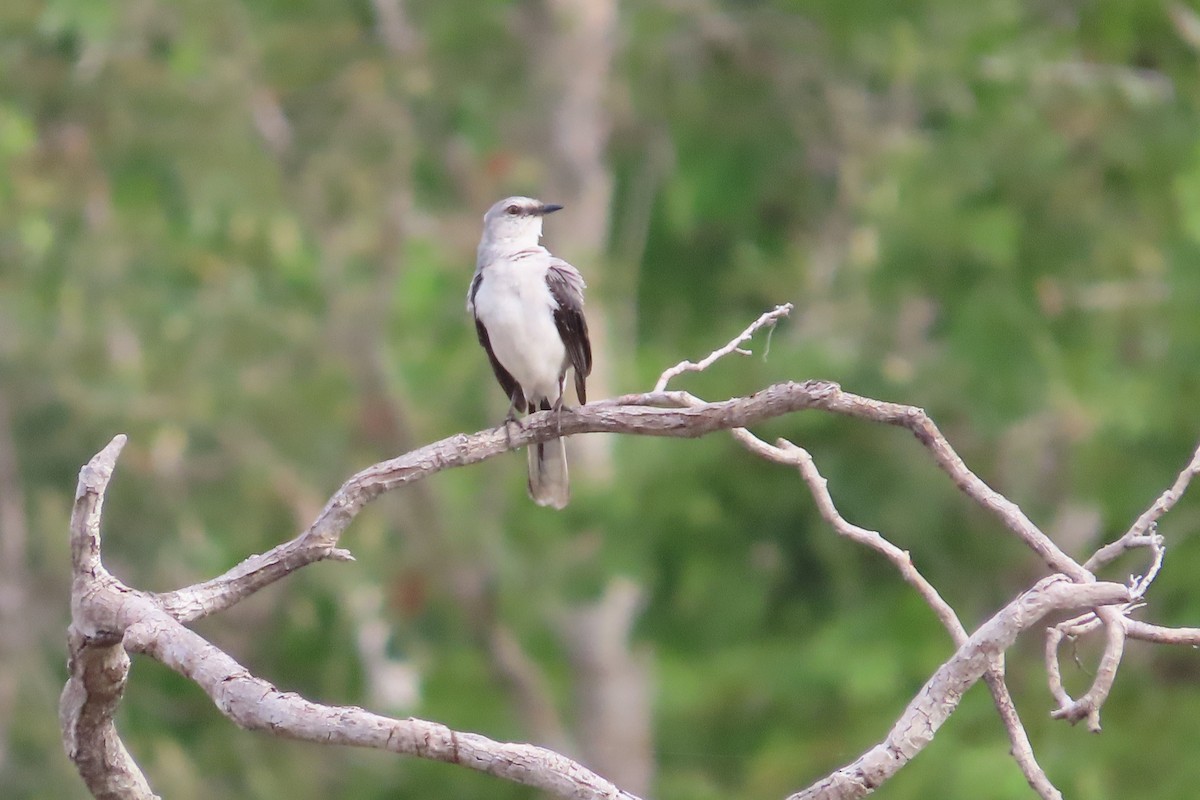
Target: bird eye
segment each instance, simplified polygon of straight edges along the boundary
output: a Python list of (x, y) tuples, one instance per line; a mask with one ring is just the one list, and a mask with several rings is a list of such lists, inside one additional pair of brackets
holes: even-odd
[(518, 214), (520, 210), (518, 206), (514, 204), (515, 205), (509, 205), (506, 209), (506, 214), (514, 216)]

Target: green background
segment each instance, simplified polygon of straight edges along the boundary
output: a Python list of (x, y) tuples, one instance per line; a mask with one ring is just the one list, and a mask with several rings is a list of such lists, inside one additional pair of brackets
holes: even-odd
[[(547, 243), (588, 277), (590, 313), (609, 333), (596, 355), (607, 394), (648, 390), (664, 367), (709, 353), (778, 302), (798, 308), (750, 358), (728, 359), (677, 384), (710, 399), (746, 394), (774, 381), (824, 377), (857, 393), (925, 407), (971, 466), (1078, 557), (1120, 534), (1173, 478), (1200, 436), (1200, 19), (1190, 4), (1113, 0), (621, 2), (601, 102), (602, 168), (611, 188), (601, 242), (572, 247), (575, 206), (546, 143), (561, 108), (553, 2), (404, 1), (409, 43), (380, 36), (381, 1), (8, 0), (0, 4), (0, 422), (15, 469), (0, 486), (26, 537), (7, 531), (10, 594), (0, 618), (0, 797), (83, 798), (86, 791), (62, 752), (54, 707), (65, 676), (70, 510), (78, 468), (118, 431), (130, 436), (106, 505), (106, 564), (133, 587), (165, 591), (207, 578), (299, 532), (346, 477), (366, 465), (448, 435), (494, 425), (506, 409), (463, 309), (481, 214), (494, 199), (519, 191), (569, 205), (547, 223)], [(570, 723), (574, 675), (556, 627), (564, 610), (596, 599), (613, 579), (633, 580), (646, 594), (631, 640), (651, 664), (656, 799), (780, 798), (855, 757), (878, 740), (952, 647), (931, 614), (882, 559), (832, 535), (794, 472), (753, 459), (723, 434), (696, 441), (608, 438), (574, 474), (572, 506), (557, 515), (529, 503), (519, 455), (440, 475), (369, 506), (342, 539), (359, 561), (313, 566), (198, 628), (259, 676), (320, 702), (373, 706), (357, 640), (365, 616), (386, 624), (388, 658), (418, 670), (421, 696), (409, 713), (504, 740), (529, 737), (479, 635), (483, 617), (512, 628)], [(196, 688), (154, 662), (136, 657), (118, 727), (164, 798), (533, 797), (532, 791), (449, 765), (282, 741), (234, 728)], [(994, 519), (967, 503), (907, 433), (808, 412), (761, 427), (811, 449), (846, 517), (897, 542), (972, 628), (1045, 571)], [(1130, 643), (1098, 736), (1051, 720), (1039, 636), (1030, 633), (1008, 654), (1009, 683), (1046, 772), (1070, 799), (1193, 798), (1200, 783), (1200, 662), (1192, 651)], [(931, 746), (877, 793), (883, 798), (1030, 798), (985, 687), (975, 686)], [(1200, 506), (1187, 498), (1162, 524), (1170, 551), (1141, 618), (1179, 626), (1200, 621)], [(1085, 641), (1063, 666), (1076, 693), (1090, 681), (1096, 648)], [(486, 588), (469, 603), (454, 582), (465, 573)], [(1145, 568), (1132, 557), (1105, 574), (1118, 581)]]

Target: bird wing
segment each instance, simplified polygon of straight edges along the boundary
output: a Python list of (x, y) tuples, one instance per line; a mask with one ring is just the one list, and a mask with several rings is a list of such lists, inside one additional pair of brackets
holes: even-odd
[(555, 324), (566, 349), (568, 359), (575, 372), (575, 385), (580, 404), (586, 404), (585, 378), (590, 374), (592, 366), (592, 355), (587, 324), (583, 311), (583, 291), (586, 285), (581, 275), (573, 266), (559, 259), (553, 259), (547, 270), (546, 282), (556, 306), (553, 312)]
[(475, 316), (475, 297), (479, 288), (482, 276), (482, 272), (477, 269), (470, 284), (467, 296), (466, 308), (468, 313), (474, 318)]
[(482, 273), (477, 273), (473, 279), (468, 294), (467, 307), (473, 318), (475, 323), (478, 340), (486, 352), (495, 375), (506, 395), (515, 408), (524, 409), (525, 401), (523, 392), (515, 379), (503, 366), (495, 356), (486, 327), (475, 312), (474, 302), (482, 277)]

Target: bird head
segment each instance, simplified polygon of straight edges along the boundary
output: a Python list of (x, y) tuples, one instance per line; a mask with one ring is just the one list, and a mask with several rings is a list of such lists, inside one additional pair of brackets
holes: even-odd
[(493, 205), (484, 216), (483, 243), (502, 244), (520, 248), (536, 246), (542, 233), (542, 220), (545, 215), (561, 209), (562, 205), (548, 204), (532, 198), (520, 196), (513, 196), (501, 200)]

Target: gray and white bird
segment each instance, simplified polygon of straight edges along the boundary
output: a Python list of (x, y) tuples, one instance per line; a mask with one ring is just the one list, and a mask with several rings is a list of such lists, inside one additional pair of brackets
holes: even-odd
[[(467, 309), (474, 319), (479, 340), (486, 351), (494, 373), (510, 402), (507, 421), (516, 421), (516, 414), (561, 409), (567, 371), (572, 369), (579, 404), (586, 403), (585, 381), (592, 368), (592, 353), (583, 309), (585, 282), (576, 268), (554, 256), (539, 244), (544, 216), (562, 207), (519, 195), (497, 202), (485, 213), (483, 233), (478, 247), (476, 268), (467, 297)], [(562, 509), (569, 501), (569, 487), (565, 445), (562, 438), (528, 447), (528, 493), (537, 504)]]

